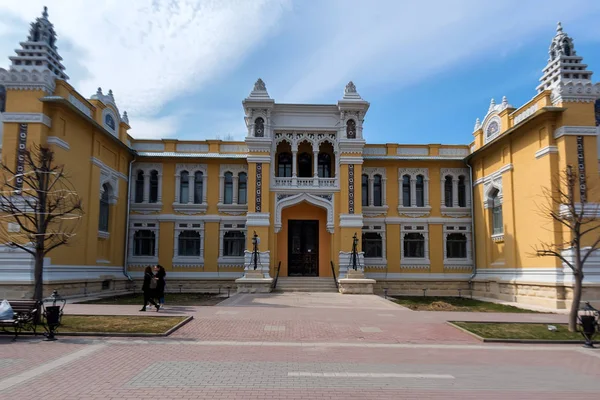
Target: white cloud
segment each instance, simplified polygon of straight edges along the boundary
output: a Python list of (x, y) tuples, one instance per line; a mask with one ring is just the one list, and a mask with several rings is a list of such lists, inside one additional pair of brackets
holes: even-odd
[[(547, 35), (549, 45), (557, 21), (561, 18), (569, 34), (579, 26), (588, 26), (579, 23), (582, 18), (591, 19), (592, 12), (600, 10), (600, 5), (580, 0), (573, 0), (566, 10), (562, 1), (547, 0), (541, 8), (537, 2), (524, 2), (520, 0), (506, 0), (502, 2), (493, 2), (466, 0), (442, 1), (437, 0), (368, 2), (360, 0), (321, 2), (319, 10), (314, 10), (323, 22), (308, 29), (302, 40), (310, 42), (309, 51), (293, 60), (300, 60), (287, 68), (288, 90), (279, 100), (294, 102), (314, 101), (335, 90), (341, 98), (344, 85), (353, 79), (358, 88), (389, 85), (397, 87), (415, 84), (445, 69), (467, 68), (484, 60), (489, 63), (514, 51), (540, 33)], [(540, 60), (540, 68), (545, 60)]]
[(131, 130), (129, 132), (130, 135), (138, 139), (154, 139), (171, 138), (175, 136), (181, 125), (181, 117), (178, 115), (169, 115), (169, 116), (150, 118), (142, 117), (136, 118)]
[[(162, 106), (179, 95), (197, 90), (217, 76), (233, 69), (274, 27), (289, 0), (230, 0), (210, 1), (129, 0), (79, 1), (49, 0), (10, 0), (0, 3), (0, 13), (10, 13), (26, 22), (9, 27), (26, 38), (29, 23), (39, 16), (44, 5), (48, 5), (50, 18), (59, 36), (58, 46), (68, 73), (70, 64), (81, 64), (87, 71), (78, 75), (80, 80), (71, 82), (83, 95), (91, 96), (100, 85), (105, 90), (112, 89), (121, 110), (128, 110), (130, 118), (137, 123), (159, 111)], [(0, 55), (9, 56), (18, 44), (0, 39)], [(60, 50), (61, 40), (71, 42), (78, 51)], [(164, 128), (168, 127), (167, 119), (159, 118), (156, 123)]]

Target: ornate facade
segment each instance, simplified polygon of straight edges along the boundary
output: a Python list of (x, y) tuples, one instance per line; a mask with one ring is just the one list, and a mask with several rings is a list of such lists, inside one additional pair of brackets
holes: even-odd
[[(137, 140), (128, 135), (129, 117), (119, 111), (113, 92), (98, 91), (87, 99), (69, 85), (56, 48), (56, 35), (46, 13), (36, 20), (8, 70), (0, 69), (2, 161), (11, 165), (18, 162), (16, 150), (24, 128), (26, 145), (45, 144), (55, 150), (57, 162), (64, 163), (84, 204), (85, 217), (73, 246), (56, 249), (46, 261), (45, 277), (48, 290), (58, 286), (69, 294), (126, 289), (129, 278), (138, 279), (144, 266), (160, 263), (166, 267), (170, 283), (186, 289), (212, 288), (233, 283), (249, 265), (253, 234), (258, 235), (261, 270), (273, 276), (280, 265), (279, 276), (344, 277), (348, 269), (353, 236), (359, 237), (359, 265), (380, 289), (387, 288), (390, 294), (439, 294), (456, 295), (459, 289), (472, 289), (476, 295), (561, 308), (569, 304), (572, 276), (559, 260), (531, 257), (531, 249), (539, 240), (568, 242), (569, 234), (537, 213), (534, 206), (544, 187), (553, 187), (556, 174), (570, 164), (579, 166), (589, 203), (599, 205), (599, 161), (600, 85), (591, 83), (592, 74), (576, 53), (573, 42), (559, 24), (536, 94), (527, 104), (514, 108), (505, 98), (497, 105), (493, 99), (483, 120), (477, 120), (470, 145), (439, 145), (367, 144), (362, 131), (369, 106), (350, 81), (335, 105), (277, 104), (260, 78), (242, 103), (247, 130), (245, 141)], [(2, 245), (0, 249), (0, 298), (28, 293), (32, 278), (31, 257)], [(587, 260), (584, 300), (600, 300), (600, 253)]]

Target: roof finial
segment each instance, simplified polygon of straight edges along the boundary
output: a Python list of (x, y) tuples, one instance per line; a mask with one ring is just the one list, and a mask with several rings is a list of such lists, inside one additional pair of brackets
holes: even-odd
[(254, 89), (254, 91), (266, 91), (266, 86), (264, 82), (261, 78), (257, 78), (259, 79), (255, 82)]
[(129, 124), (129, 120), (128, 116), (127, 111), (124, 111), (122, 116), (122, 120), (126, 123)]
[(556, 29), (558, 34), (564, 33), (563, 32), (563, 30), (561, 22), (559, 21), (557, 24), (557, 29)]
[(509, 106), (508, 105), (508, 103), (507, 98), (508, 97), (504, 96), (503, 95), (502, 102), (503, 107)]
[(474, 130), (476, 131), (480, 129), (481, 127), (481, 123), (479, 118), (477, 118), (475, 124)]
[(356, 93), (357, 92), (355, 84), (351, 81), (349, 81), (345, 88), (345, 94), (354, 93)]
[(96, 94), (99, 96), (102, 96), (103, 95), (101, 87), (98, 87)]
[(43, 8), (42, 18), (47, 19), (48, 17), (48, 9), (45, 5)]
[(489, 107), (488, 112), (492, 111), (492, 110), (495, 106), (496, 104), (494, 98), (492, 98), (490, 102), (490, 106)]
[(109, 89), (108, 95), (114, 102), (114, 97), (112, 89)]

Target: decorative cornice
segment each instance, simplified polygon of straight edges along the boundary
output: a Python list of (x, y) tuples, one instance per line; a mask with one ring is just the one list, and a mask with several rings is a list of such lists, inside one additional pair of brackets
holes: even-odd
[(476, 186), (487, 181), (495, 179), (505, 172), (512, 171), (513, 167), (512, 163), (510, 163), (505, 165), (498, 170), (494, 172), (476, 180), (473, 182), (473, 186)]
[(340, 222), (339, 226), (342, 227), (347, 227), (362, 228), (363, 224), (363, 218), (362, 214), (340, 214)]
[(426, 147), (398, 147), (396, 153), (398, 155), (412, 155), (425, 156), (429, 155), (429, 149)]
[(46, 115), (42, 113), (24, 113), (6, 112), (2, 114), (4, 123), (41, 123), (51, 128), (52, 122), (51, 118)]
[(0, 68), (0, 85), (4, 85), (7, 89), (18, 90), (42, 90), (49, 94), (53, 94), (56, 86), (54, 75), (48, 70), (39, 71), (35, 70), (28, 71), (7, 70)]
[(556, 146), (547, 146), (539, 150), (535, 153), (535, 158), (538, 159), (542, 157), (551, 153), (558, 153), (558, 147)]
[(70, 147), (68, 143), (60, 138), (55, 136), (48, 136), (46, 142), (49, 145), (55, 145), (64, 149), (65, 150), (70, 150)]
[(554, 131), (554, 139), (557, 139), (563, 136), (597, 136), (597, 131), (595, 126), (562, 126)]
[(120, 172), (115, 170), (108, 166), (103, 162), (99, 159), (95, 157), (91, 157), (90, 160), (93, 164), (101, 168), (102, 169), (110, 171), (113, 174), (126, 181), (128, 181), (128, 176)]

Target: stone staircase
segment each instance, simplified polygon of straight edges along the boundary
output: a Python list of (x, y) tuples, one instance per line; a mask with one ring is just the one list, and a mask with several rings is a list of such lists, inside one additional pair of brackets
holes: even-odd
[(275, 291), (276, 292), (338, 292), (332, 277), (279, 277)]

